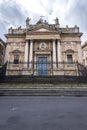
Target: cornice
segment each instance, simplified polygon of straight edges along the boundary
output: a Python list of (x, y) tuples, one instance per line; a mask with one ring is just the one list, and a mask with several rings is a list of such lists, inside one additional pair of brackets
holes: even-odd
[(65, 33), (63, 33), (62, 31), (61, 36), (65, 37), (63, 36), (67, 37), (65, 36), (72, 36), (77, 37), (75, 36), (80, 37), (84, 34), (82, 33), (67, 33), (69, 32)]
[(19, 37), (25, 37), (25, 34), (5, 34), (6, 39), (7, 38), (11, 38), (12, 36), (12, 38)]

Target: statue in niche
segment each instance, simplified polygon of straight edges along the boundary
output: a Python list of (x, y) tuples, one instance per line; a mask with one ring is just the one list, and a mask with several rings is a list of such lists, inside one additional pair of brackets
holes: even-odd
[(27, 17), (26, 22), (26, 27), (29, 27), (29, 23), (31, 19), (32, 18)]

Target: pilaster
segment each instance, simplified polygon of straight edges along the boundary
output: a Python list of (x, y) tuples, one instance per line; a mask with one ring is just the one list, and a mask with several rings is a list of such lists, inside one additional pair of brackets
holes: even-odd
[(58, 58), (58, 62), (61, 62), (61, 45), (59, 39), (57, 42), (57, 48), (58, 54), (57, 52), (58, 56), (57, 55)]
[(53, 67), (56, 68), (56, 44), (54, 39), (53, 42)]
[(25, 48), (25, 54), (24, 59), (25, 63), (25, 67), (27, 67), (28, 61), (28, 41), (26, 41)]
[(33, 58), (33, 42), (34, 41), (30, 40), (30, 53), (29, 57), (30, 55), (29, 60), (30, 65), (29, 65), (31, 69)]

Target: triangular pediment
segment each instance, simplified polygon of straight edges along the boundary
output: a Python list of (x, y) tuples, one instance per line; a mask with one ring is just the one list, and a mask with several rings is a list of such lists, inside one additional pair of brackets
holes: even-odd
[(55, 28), (50, 27), (46, 25), (38, 25), (36, 26), (32, 28), (31, 27), (29, 31), (36, 32), (37, 33), (38, 31), (38, 33), (42, 32), (42, 33), (46, 32), (50, 33), (48, 32), (56, 32)]
[(48, 29), (42, 28), (38, 28), (40, 29), (35, 30), (35, 32), (50, 32), (50, 30)]

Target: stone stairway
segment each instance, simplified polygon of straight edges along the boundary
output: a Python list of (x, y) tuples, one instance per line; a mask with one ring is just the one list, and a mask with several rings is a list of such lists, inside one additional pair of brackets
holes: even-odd
[(21, 76), (3, 76), (5, 77), (1, 76), (0, 77), (0, 83), (24, 83), (39, 84), (51, 84), (66, 83), (71, 83), (69, 84), (76, 83), (87, 83), (87, 79), (84, 78), (86, 77), (80, 76), (58, 76), (60, 75), (56, 76), (23, 76), (19, 75)]

